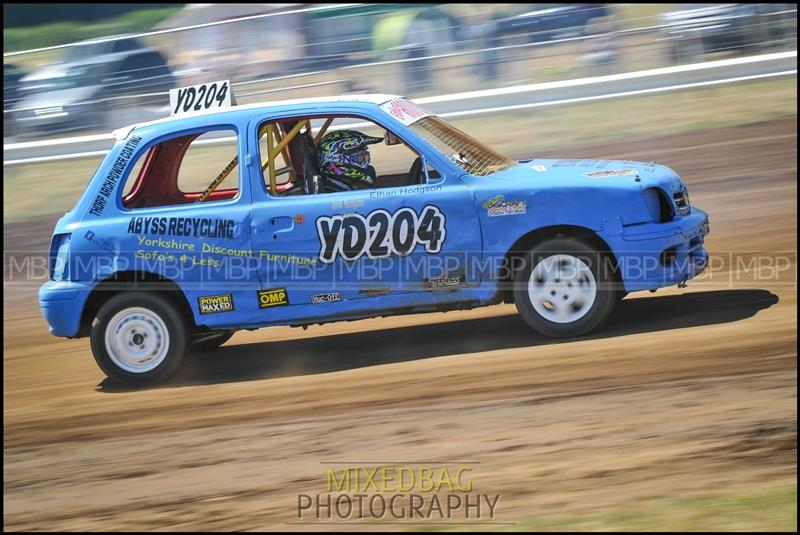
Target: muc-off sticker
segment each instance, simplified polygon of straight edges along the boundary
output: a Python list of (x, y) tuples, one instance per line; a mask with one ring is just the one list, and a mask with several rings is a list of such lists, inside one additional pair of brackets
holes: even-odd
[(234, 306), (232, 294), (221, 294), (223, 295), (207, 296), (198, 297), (198, 305), (200, 314), (208, 314), (234, 311)]
[(125, 143), (118, 156), (114, 162), (108, 174), (100, 186), (98, 194), (94, 199), (90, 208), (89, 213), (96, 216), (100, 216), (107, 205), (109, 199), (114, 191), (119, 180), (133, 155), (135, 149), (141, 141), (141, 138), (137, 136), (131, 136)]
[(405, 207), (391, 213), (383, 209), (374, 210), (365, 216), (355, 213), (341, 215), (323, 216), (317, 219), (316, 224), (320, 246), (319, 258), (322, 263), (329, 264), (334, 262), (338, 256), (348, 261), (354, 261), (365, 255), (372, 259), (387, 258), (393, 256), (404, 256), (410, 254), (417, 245), (422, 245), (427, 253), (439, 253), (446, 236), (445, 216), (437, 206), (427, 204), (418, 215), (412, 208)]
[(340, 292), (331, 292), (329, 293), (313, 295), (312, 294), (311, 299), (312, 304), (317, 304), (335, 302), (342, 301)]

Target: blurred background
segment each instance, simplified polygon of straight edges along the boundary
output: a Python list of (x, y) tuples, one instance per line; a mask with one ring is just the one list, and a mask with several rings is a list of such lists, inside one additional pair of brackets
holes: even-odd
[(167, 94), (170, 88), (219, 79), (231, 79), (240, 103), (356, 92), (383, 92), (419, 97), (618, 73), (793, 49), (796, 45), (796, 6), (792, 4), (491, 4), (160, 4), (58, 5), (5, 5), (4, 10), (4, 139), (33, 139), (71, 133), (101, 133), (133, 122), (167, 115)]
[[(320, 491), (325, 461), (452, 459), (480, 461), (475, 471), (480, 492), (502, 493), (502, 521), (520, 522), (508, 529), (701, 530), (797, 530), (797, 402), (797, 31), (796, 4), (4, 4), (4, 525), (10, 529), (292, 529), (295, 495)], [(689, 188), (693, 203), (710, 213), (710, 268), (687, 288), (626, 297), (602, 333), (557, 343), (526, 331), (511, 304), (468, 311), (374, 319), (344, 324), (241, 332), (214, 354), (200, 354), (170, 385), (134, 392), (110, 388), (92, 361), (87, 341), (49, 337), (36, 297), (48, 270), (31, 268), (47, 255), (54, 222), (74, 205), (111, 144), (115, 127), (168, 116), (169, 89), (229, 78), (239, 104), (363, 92), (407, 95), (473, 136), (514, 158), (584, 158), (656, 160), (676, 169)], [(199, 176), (212, 176), (230, 160), (229, 148), (208, 143)]]

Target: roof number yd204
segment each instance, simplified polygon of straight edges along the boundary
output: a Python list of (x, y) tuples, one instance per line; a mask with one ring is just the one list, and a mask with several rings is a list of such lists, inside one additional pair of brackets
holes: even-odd
[(427, 253), (439, 253), (446, 236), (445, 216), (437, 206), (426, 204), (419, 215), (409, 207), (401, 208), (392, 213), (382, 209), (375, 210), (365, 215), (354, 213), (321, 217), (317, 219), (316, 224), (320, 246), (319, 258), (322, 263), (331, 264), (339, 256), (348, 261), (354, 261), (366, 254), (371, 259), (387, 258), (391, 256), (404, 256), (410, 254), (417, 245), (422, 245)]
[(229, 81), (221, 81), (176, 89), (170, 92), (172, 113), (173, 115), (201, 111), (230, 106)]

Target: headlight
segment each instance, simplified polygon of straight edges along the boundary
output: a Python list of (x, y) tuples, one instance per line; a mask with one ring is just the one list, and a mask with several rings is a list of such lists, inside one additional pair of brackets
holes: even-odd
[(680, 190), (674, 192), (673, 199), (679, 215), (685, 215), (690, 213), (691, 209), (688, 191), (686, 187), (682, 186)]

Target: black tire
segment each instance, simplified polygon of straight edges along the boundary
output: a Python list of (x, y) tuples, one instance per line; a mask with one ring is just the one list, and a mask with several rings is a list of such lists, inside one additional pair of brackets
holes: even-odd
[(212, 333), (203, 333), (203, 335), (197, 335), (199, 339), (198, 341), (192, 341), (190, 347), (190, 352), (197, 352), (213, 350), (219, 347), (229, 340), (234, 335), (234, 331), (222, 331), (224, 332)]
[[(188, 332), (185, 319), (174, 304), (163, 296), (147, 292), (125, 292), (117, 295), (108, 300), (97, 313), (91, 329), (91, 346), (94, 357), (99, 367), (114, 381), (136, 387), (148, 386), (160, 383), (168, 379), (179, 367), (186, 352), (188, 343)], [(125, 331), (126, 335), (120, 334), (115, 341), (124, 345), (122, 341), (129, 335), (130, 339), (128, 345), (134, 348), (134, 341), (146, 350), (151, 347), (162, 348), (155, 360), (160, 361), (154, 368), (148, 368), (152, 363), (142, 364), (142, 371), (124, 367), (125, 359), (119, 356), (112, 356), (106, 343), (106, 333), (112, 320), (124, 311), (135, 308), (143, 310), (143, 314), (136, 315), (135, 310), (122, 315), (122, 320), (115, 320), (116, 332)], [(136, 321), (145, 326), (142, 333), (136, 332)], [(164, 345), (158, 345), (159, 341), (168, 340)], [(162, 336), (162, 331), (166, 332), (167, 336)], [(114, 340), (112, 333), (108, 334)]]
[[(559, 338), (579, 336), (589, 332), (596, 328), (608, 318), (617, 302), (618, 286), (612, 263), (608, 257), (583, 240), (567, 237), (556, 237), (541, 242), (528, 251), (523, 258), (523, 262), (515, 277), (513, 291), (515, 303), (520, 314), (529, 326), (538, 332), (549, 337)], [(570, 307), (576, 307), (568, 312), (577, 318), (571, 321), (567, 318), (563, 322), (553, 321), (538, 311), (531, 299), (528, 289), (532, 274), (539, 263), (555, 255), (564, 255), (563, 260), (576, 259), (584, 264), (584, 274), (575, 270), (575, 285), (583, 286), (588, 294), (592, 293), (590, 279), (585, 272), (587, 267), (594, 279), (594, 298), (591, 305), (585, 299), (586, 310), (577, 309), (579, 299), (572, 300), (575, 296), (575, 288), (570, 289), (565, 285), (574, 283), (556, 279), (557, 286), (550, 286), (555, 297), (534, 293), (535, 297), (543, 300), (537, 303), (540, 310), (546, 309), (549, 302), (552, 310)], [(555, 300), (561, 298), (565, 299), (565, 304)], [(567, 279), (572, 278), (571, 274), (567, 273)]]

